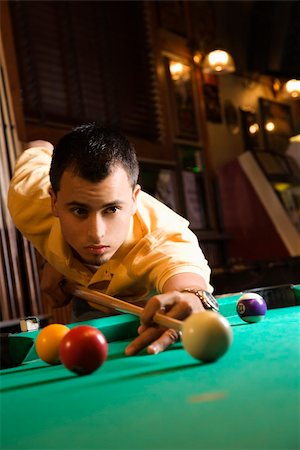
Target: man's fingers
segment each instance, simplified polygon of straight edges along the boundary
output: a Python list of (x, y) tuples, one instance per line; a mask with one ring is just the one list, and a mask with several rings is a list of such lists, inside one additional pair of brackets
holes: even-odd
[(178, 292), (178, 301), (173, 301), (171, 309), (170, 306), (170, 296), (162, 294), (157, 297), (153, 297), (151, 301), (152, 305), (145, 314), (147, 321), (147, 316), (149, 313), (149, 323), (144, 322), (144, 315), (140, 317), (142, 322), (138, 329), (139, 336), (126, 348), (125, 353), (127, 355), (133, 355), (145, 348), (148, 347), (148, 353), (152, 354), (162, 352), (169, 346), (178, 340), (178, 333), (176, 330), (164, 328), (153, 323), (152, 317), (157, 312), (179, 320), (183, 320), (191, 314), (192, 310), (190, 304), (182, 300)]
[(160, 327), (146, 327), (145, 331), (144, 331), (136, 338), (129, 344), (125, 350), (125, 354), (129, 356), (133, 355), (137, 353), (148, 346), (150, 344), (154, 342), (161, 336), (164, 331), (164, 328)]
[(147, 303), (141, 316), (141, 322), (145, 325), (149, 325), (153, 323), (153, 318), (156, 313), (165, 313), (169, 316), (177, 319), (182, 320), (189, 316), (193, 311), (192, 305), (188, 302), (183, 299), (181, 292), (171, 292), (173, 293), (162, 294), (155, 296)]
[(152, 319), (155, 314), (161, 310), (163, 305), (161, 303), (160, 297), (156, 296), (155, 296), (150, 299), (145, 306), (140, 319), (141, 319), (141, 323), (148, 325), (152, 322)]
[(156, 354), (162, 352), (168, 347), (176, 342), (179, 338), (179, 334), (176, 330), (172, 329), (168, 329), (161, 335), (159, 339), (158, 339), (150, 345), (148, 346), (147, 350), (149, 354)]
[(141, 324), (138, 328), (137, 332), (138, 332), (139, 335), (143, 333), (148, 327), (145, 325)]
[(125, 354), (128, 356), (132, 356), (147, 347), (148, 353), (153, 354), (159, 353), (165, 350), (169, 346), (178, 340), (179, 336), (179, 332), (173, 329), (166, 329), (162, 327), (148, 327), (141, 325), (138, 330), (139, 336), (130, 343), (125, 350)]
[(141, 316), (141, 322), (147, 325), (153, 322), (153, 317), (157, 312), (168, 311), (174, 308), (174, 306), (181, 303), (185, 303), (185, 307), (187, 302), (182, 302), (182, 297), (180, 292), (175, 291), (171, 293), (169, 293), (156, 295), (151, 298), (147, 303)]
[(187, 318), (193, 312), (192, 308), (190, 304), (186, 302), (181, 301), (177, 303), (172, 307), (172, 308), (166, 315), (170, 317), (174, 318), (178, 320), (183, 320)]

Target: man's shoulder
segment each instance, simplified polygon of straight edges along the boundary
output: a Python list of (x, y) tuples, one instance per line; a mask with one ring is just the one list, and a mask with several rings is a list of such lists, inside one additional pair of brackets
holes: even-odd
[(141, 191), (138, 199), (136, 215), (136, 219), (140, 221), (147, 228), (148, 232), (154, 231), (159, 228), (163, 228), (165, 227), (169, 228), (188, 227), (189, 223), (186, 219), (181, 216), (166, 205), (157, 199), (143, 191)]

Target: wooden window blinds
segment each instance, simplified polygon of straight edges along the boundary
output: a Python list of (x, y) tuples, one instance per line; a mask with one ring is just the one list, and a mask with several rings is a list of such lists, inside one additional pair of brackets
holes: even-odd
[(22, 97), (25, 120), (43, 124), (56, 124), (71, 125), (91, 121), (117, 125), (125, 132), (154, 142), (159, 140), (159, 120), (156, 83), (153, 68), (150, 30), (144, 2), (126, 1), (103, 2), (87, 1), (46, 1), (42, 2), (30, 1), (10, 1), (10, 6), (22, 92)]

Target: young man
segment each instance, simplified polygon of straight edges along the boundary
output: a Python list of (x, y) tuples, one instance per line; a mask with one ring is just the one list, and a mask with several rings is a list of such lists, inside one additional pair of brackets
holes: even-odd
[[(158, 353), (178, 339), (178, 333), (174, 330), (167, 330), (151, 322), (156, 311), (163, 311), (168, 315), (182, 320), (192, 313), (215, 306), (209, 281), (210, 270), (201, 250), (196, 237), (188, 228), (188, 222), (154, 198), (143, 192), (138, 184), (138, 164), (134, 148), (123, 135), (112, 129), (89, 124), (77, 128), (62, 138), (54, 150), (51, 143), (37, 140), (19, 157), (9, 190), (8, 203), (11, 215), (17, 228), (31, 242), (46, 261), (40, 287), (50, 301), (57, 306), (64, 304), (72, 299), (68, 288), (74, 283), (100, 291), (124, 300), (145, 306), (138, 337), (126, 348), (126, 354), (131, 355), (146, 347), (149, 353)], [(73, 298), (73, 309), (76, 321), (102, 315), (85, 301)], [(103, 312), (112, 313), (100, 307)]]

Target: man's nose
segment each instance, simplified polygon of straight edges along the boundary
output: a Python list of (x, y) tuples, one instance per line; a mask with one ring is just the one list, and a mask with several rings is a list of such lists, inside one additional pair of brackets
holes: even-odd
[(93, 240), (94, 244), (100, 242), (103, 237), (105, 233), (105, 226), (104, 221), (101, 215), (97, 213), (90, 215), (89, 219), (88, 228), (88, 234), (89, 238)]

